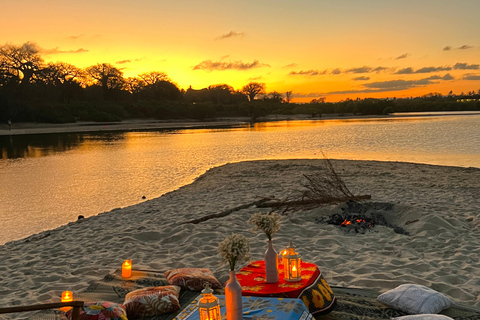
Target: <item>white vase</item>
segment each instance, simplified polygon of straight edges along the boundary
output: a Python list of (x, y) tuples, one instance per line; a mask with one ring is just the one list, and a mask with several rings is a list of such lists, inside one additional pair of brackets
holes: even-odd
[(276, 283), (279, 281), (278, 268), (278, 264), (277, 253), (274, 248), (273, 246), (273, 242), (272, 240), (268, 240), (268, 245), (264, 258), (265, 262), (265, 266), (266, 282), (269, 283)]
[(242, 299), (242, 291), (241, 286), (236, 277), (235, 271), (230, 271), (230, 277), (225, 286), (225, 295), (227, 315), (227, 320), (243, 320)]

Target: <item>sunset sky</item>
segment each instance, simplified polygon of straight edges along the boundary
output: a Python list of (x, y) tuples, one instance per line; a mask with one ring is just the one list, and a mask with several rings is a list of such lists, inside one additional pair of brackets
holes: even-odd
[(337, 101), (347, 98), (418, 96), (433, 92), (447, 94), (451, 89), (456, 94), (480, 89), (480, 0), (241, 0), (237, 1), (223, 0), (129, 0), (2, 0), (0, 7), (0, 45), (8, 44), (21, 45), (27, 42), (36, 43), (46, 61), (64, 61), (81, 68), (100, 63), (111, 63), (123, 71), (126, 78), (150, 71), (164, 71), (180, 88), (187, 89), (190, 85), (195, 89), (225, 83), (237, 89), (252, 81), (265, 83), (267, 91), (292, 92), (296, 102), (306, 102), (319, 97), (326, 97), (326, 101)]

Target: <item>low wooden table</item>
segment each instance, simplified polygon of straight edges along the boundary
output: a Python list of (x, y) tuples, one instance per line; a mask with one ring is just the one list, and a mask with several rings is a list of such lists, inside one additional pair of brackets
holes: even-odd
[(284, 280), (283, 265), (279, 264), (279, 283), (266, 283), (265, 276), (265, 265), (263, 260), (259, 260), (251, 263), (243, 267), (237, 274), (237, 278), (242, 287), (242, 295), (247, 296), (274, 297), (280, 297), (297, 298), (301, 299), (311, 314), (316, 315), (325, 314), (331, 312), (335, 305), (336, 300), (332, 290), (325, 280), (319, 268), (314, 264), (302, 261), (301, 264), (301, 280), (296, 282), (289, 282)]

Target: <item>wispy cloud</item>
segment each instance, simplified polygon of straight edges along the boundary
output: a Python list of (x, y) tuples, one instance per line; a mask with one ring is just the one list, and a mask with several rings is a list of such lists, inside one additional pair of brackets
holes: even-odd
[(296, 63), (293, 63), (283, 66), (283, 68), (292, 68), (297, 66), (297, 64)]
[(342, 73), (342, 72), (339, 68), (335, 68), (337, 69), (332, 70), (331, 74), (336, 75), (338, 75)]
[(445, 46), (443, 49), (443, 51), (449, 51), (453, 49), (464, 50), (466, 50), (474, 48), (474, 46), (468, 45), (462, 45), (462, 46), (455, 48), (454, 48), (451, 46)]
[(444, 66), (440, 67), (425, 67), (415, 70), (414, 69), (410, 67), (401, 69), (394, 73), (397, 74), (413, 74), (430, 73), (442, 71), (448, 71), (452, 70), (452, 67), (447, 66)]
[(75, 54), (88, 52), (89, 50), (84, 49), (82, 48), (74, 50), (61, 50), (57, 47), (58, 48), (46, 49), (40, 48), (39, 52), (40, 52), (46, 55), (61, 54)]
[(480, 69), (480, 65), (476, 64), (458, 63), (456, 63), (453, 68), (453, 69), (460, 70), (476, 70)]
[(228, 38), (239, 37), (243, 37), (244, 35), (244, 33), (243, 32), (229, 31), (231, 32), (222, 35), (216, 38), (218, 40), (226, 39)]
[(361, 67), (351, 68), (344, 71), (344, 72), (349, 73), (356, 73), (354, 74), (363, 73), (368, 73), (372, 71), (372, 68), (370, 67), (365, 66)]
[(83, 34), (79, 34), (81, 35), (74, 35), (67, 37), (67, 39), (74, 40), (76, 40), (80, 38), (86, 36)]
[(376, 67), (363, 66), (361, 67), (355, 67), (343, 70), (339, 68), (336, 68), (331, 71), (332, 76), (333, 75), (339, 75), (344, 73), (347, 74), (349, 74), (347, 73), (353, 74), (376, 73), (384, 72), (385, 71), (389, 70), (389, 68), (380, 66)]
[(326, 74), (326, 69), (325, 71), (311, 70), (301, 70), (299, 71), (292, 71), (288, 74), (291, 75), (309, 76), (313, 76), (322, 75)]
[(230, 61), (228, 62), (220, 61), (204, 60), (197, 65), (193, 67), (193, 70), (205, 70), (209, 71), (218, 70), (222, 71), (225, 70), (245, 70), (262, 67), (271, 67), (267, 64), (261, 63), (257, 60), (252, 61), (254, 62), (247, 63), (240, 61)]
[(358, 81), (365, 81), (370, 80), (370, 77), (361, 76), (359, 77), (354, 78), (351, 80)]
[(409, 53), (405, 53), (395, 58), (395, 60), (403, 59), (407, 58), (410, 54)]
[(443, 77), (438, 76), (434, 76), (418, 80), (398, 80), (382, 81), (367, 83), (363, 84), (360, 89), (328, 92), (327, 94), (344, 94), (367, 93), (385, 92), (392, 91), (401, 91), (411, 89), (411, 88), (422, 87), (432, 84), (438, 83), (439, 80), (450, 80), (454, 78), (448, 74)]
[(117, 64), (124, 64), (129, 63), (132, 61), (130, 60), (123, 60), (115, 62)]
[(465, 75), (464, 75), (462, 79), (465, 80), (467, 80), (480, 81), (480, 74), (467, 74)]

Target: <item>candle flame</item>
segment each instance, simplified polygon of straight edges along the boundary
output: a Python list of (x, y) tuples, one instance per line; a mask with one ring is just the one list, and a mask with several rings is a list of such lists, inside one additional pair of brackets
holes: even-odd
[(297, 270), (295, 264), (292, 268), (292, 271), (296, 271)]

